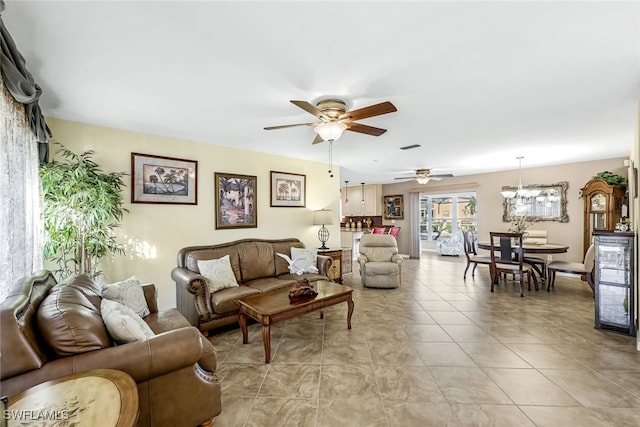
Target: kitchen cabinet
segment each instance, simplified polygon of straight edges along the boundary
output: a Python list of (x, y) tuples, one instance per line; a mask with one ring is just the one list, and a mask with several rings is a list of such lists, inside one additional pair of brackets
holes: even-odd
[(633, 285), (634, 233), (630, 232), (618, 232), (594, 231), (595, 253), (595, 327), (599, 329), (610, 329), (636, 336), (636, 328), (634, 304), (635, 300)]
[(341, 245), (343, 249), (347, 248), (349, 249), (353, 260), (357, 260), (359, 253), (359, 243), (361, 238), (364, 233), (363, 231), (341, 231)]
[[(374, 185), (356, 186), (349, 187), (341, 189), (342, 209), (342, 216), (380, 216), (382, 212), (382, 186), (378, 184)], [(345, 206), (345, 198), (348, 196), (349, 204)], [(362, 203), (363, 199), (365, 203), (363, 207)]]

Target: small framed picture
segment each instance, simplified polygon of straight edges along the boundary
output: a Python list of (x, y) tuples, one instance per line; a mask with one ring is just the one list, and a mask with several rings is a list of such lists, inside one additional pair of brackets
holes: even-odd
[(215, 187), (216, 229), (241, 228), (257, 228), (257, 211), (256, 207), (257, 193), (257, 177), (253, 176), (214, 172)]
[(404, 219), (403, 208), (403, 195), (392, 195), (383, 197), (384, 203), (384, 219)]
[(140, 203), (173, 204), (188, 204), (197, 205), (197, 161), (138, 153), (131, 153), (131, 203)]
[(305, 207), (306, 203), (306, 176), (301, 174), (286, 173), (286, 172), (271, 171), (271, 188), (270, 207)]

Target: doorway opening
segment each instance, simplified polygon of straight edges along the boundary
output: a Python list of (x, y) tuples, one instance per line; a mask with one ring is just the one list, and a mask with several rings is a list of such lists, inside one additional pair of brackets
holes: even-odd
[(477, 203), (476, 192), (463, 192), (457, 193), (431, 195), (427, 194), (420, 194), (420, 217), (419, 228), (421, 247), (421, 251), (437, 251), (437, 247), (438, 239), (460, 233), (464, 230), (468, 230), (473, 231), (477, 230)]

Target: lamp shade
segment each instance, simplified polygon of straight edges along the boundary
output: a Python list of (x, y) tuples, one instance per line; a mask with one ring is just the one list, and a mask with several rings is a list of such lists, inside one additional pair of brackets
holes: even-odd
[(326, 141), (334, 141), (340, 138), (343, 132), (347, 127), (345, 123), (334, 121), (318, 124), (314, 129), (315, 132), (319, 134), (322, 139)]
[(324, 210), (317, 210), (313, 212), (313, 225), (329, 225), (333, 224), (333, 218), (332, 211), (330, 210), (326, 210), (322, 209)]

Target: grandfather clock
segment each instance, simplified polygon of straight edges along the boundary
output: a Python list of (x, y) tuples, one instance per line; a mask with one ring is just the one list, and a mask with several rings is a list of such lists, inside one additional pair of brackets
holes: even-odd
[(592, 233), (597, 230), (604, 231), (614, 231), (616, 223), (620, 222), (622, 206), (624, 204), (626, 187), (619, 185), (611, 185), (602, 179), (597, 178), (591, 180), (581, 189), (584, 200), (584, 222), (583, 255), (592, 243)]

